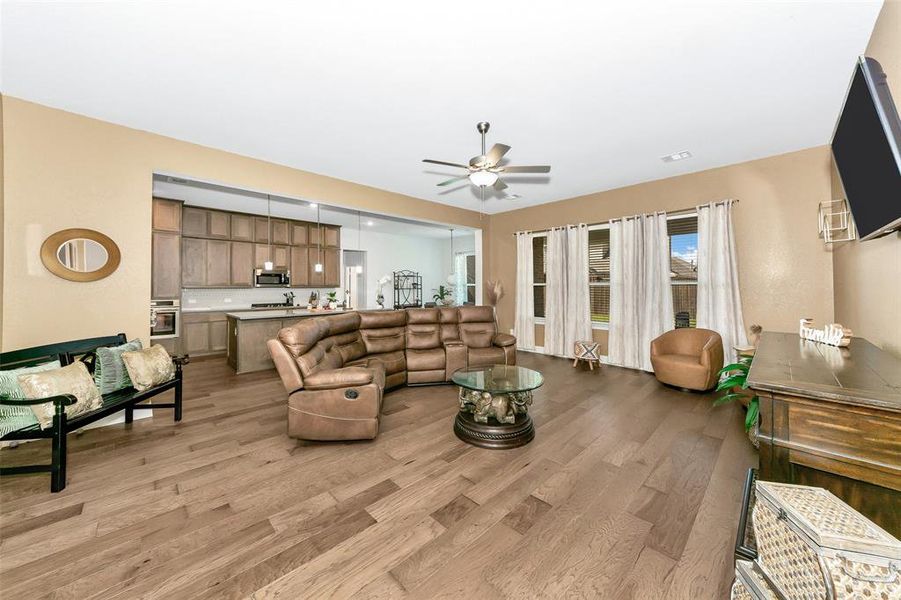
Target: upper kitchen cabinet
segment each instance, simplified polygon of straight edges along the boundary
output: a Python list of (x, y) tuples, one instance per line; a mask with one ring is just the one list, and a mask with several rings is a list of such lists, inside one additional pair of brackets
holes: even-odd
[(340, 227), (327, 225), (318, 226), (311, 223), (309, 234), (310, 244), (316, 246), (320, 244), (320, 228), (322, 237), (321, 244), (325, 247), (340, 247)]
[(288, 221), (280, 219), (271, 219), (271, 229), (272, 243), (275, 244), (287, 245), (291, 243), (289, 235), (289, 225)]
[(254, 217), (243, 214), (232, 213), (230, 216), (231, 240), (240, 241), (252, 242), (254, 239)]
[(273, 270), (290, 269), (290, 247), (279, 245), (255, 244), (254, 253), (254, 262), (255, 268), (263, 269), (265, 260), (271, 260), (273, 263)]
[(269, 220), (265, 217), (254, 217), (253, 221), (254, 223), (254, 241), (258, 242), (267, 243), (270, 241)]
[(295, 246), (305, 246), (309, 244), (309, 226), (305, 223), (295, 222), (293, 221), (289, 223), (290, 227), (291, 239), (290, 243)]
[(240, 242), (232, 241), (230, 251), (231, 251), (230, 264), (230, 286), (253, 287), (254, 253), (254, 244), (247, 242)]
[(224, 239), (230, 239), (230, 214), (225, 212), (185, 206), (183, 211), (182, 218), (182, 232), (184, 236)]
[(178, 233), (163, 231), (153, 231), (152, 236), (152, 264), (151, 279), (152, 285), (151, 298), (156, 299), (177, 299), (181, 297), (181, 237)]
[(178, 201), (156, 198), (154, 198), (152, 209), (152, 229), (158, 231), (181, 232), (182, 226), (182, 202)]
[(291, 263), (290, 269), (291, 283), (291, 287), (305, 287), (309, 285), (310, 281), (310, 268), (309, 255), (310, 249), (304, 246), (295, 246), (290, 249)]
[(230, 285), (231, 274), (230, 251), (230, 242), (224, 241), (190, 238), (182, 238), (182, 286), (186, 288), (207, 287), (226, 287)]

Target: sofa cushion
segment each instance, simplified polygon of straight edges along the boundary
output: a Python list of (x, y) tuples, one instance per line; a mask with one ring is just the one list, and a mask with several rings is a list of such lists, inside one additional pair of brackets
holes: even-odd
[(426, 349), (432, 349), (441, 347), (441, 343), (439, 333), (439, 325), (436, 323), (432, 324), (407, 324), (405, 333), (406, 337), (405, 344), (407, 349), (415, 349), (419, 350)]
[(367, 311), (359, 312), (360, 322), (360, 329), (373, 329), (397, 327), (402, 327), (406, 325), (407, 321), (407, 315), (405, 310), (375, 310), (373, 311)]
[[(48, 398), (65, 394), (72, 395), (77, 399), (76, 403), (65, 407), (65, 414), (70, 418), (102, 407), (102, 397), (84, 363), (77, 361), (70, 365), (55, 369), (26, 372), (18, 375), (18, 383), (24, 397), (31, 399)], [(52, 402), (30, 406), (42, 430), (52, 426), (55, 408)]]
[(133, 385), (121, 356), (123, 352), (139, 350), (143, 348), (140, 338), (115, 347), (98, 347), (95, 351), (96, 360), (93, 374), (94, 380), (101, 394), (108, 394)]
[(459, 323), (459, 313), (457, 308), (453, 307), (439, 307), (440, 338), (442, 342), (460, 339), (458, 323)]
[(436, 308), (412, 308), (406, 309), (407, 317), (407, 324), (433, 324), (437, 325), (439, 322), (439, 310)]
[(460, 338), (467, 347), (472, 348), (487, 348), (492, 345), (496, 332), (496, 330), (493, 322), (476, 322), (472, 323), (460, 323)]
[(292, 356), (296, 358), (309, 351), (321, 339), (328, 333), (328, 323), (326, 318), (311, 318), (309, 319), (304, 319), (295, 324), (280, 330), (278, 334), (278, 338), (287, 349)]
[(346, 367), (338, 369), (321, 370), (305, 379), (304, 388), (311, 390), (318, 390), (342, 388), (353, 386), (359, 386), (371, 383), (379, 384), (379, 379), (383, 381), (384, 375), (378, 370), (359, 367)]
[(364, 329), (360, 330), (367, 354), (378, 354), (388, 352), (394, 352), (398, 351), (402, 352), (405, 348), (405, 327), (386, 327), (388, 328), (368, 329)]
[(485, 348), (478, 348), (470, 347), (468, 351), (467, 358), (469, 367), (479, 367), (497, 364), (505, 364), (505, 354), (503, 348), (493, 346)]
[(392, 375), (406, 370), (406, 363), (404, 351), (400, 351), (388, 352), (369, 355), (367, 358), (367, 365), (371, 365), (374, 363), (382, 363), (386, 375)]
[(406, 354), (407, 371), (443, 370), (445, 367), (445, 351), (442, 346), (441, 348), (425, 349), (421, 350), (413, 349), (407, 349)]
[(495, 317), (494, 308), (490, 306), (462, 306), (457, 308), (460, 323), (464, 323), (481, 322), (495, 324)]
[(302, 355), (297, 357), (296, 361), (304, 378), (313, 374), (322, 369), (336, 369), (345, 365), (339, 347), (336, 343), (337, 336), (331, 336), (319, 341), (310, 349)]
[(133, 387), (139, 391), (145, 391), (174, 379), (176, 375), (176, 368), (172, 358), (162, 346), (157, 345), (141, 350), (121, 352), (121, 356), (126, 368)]

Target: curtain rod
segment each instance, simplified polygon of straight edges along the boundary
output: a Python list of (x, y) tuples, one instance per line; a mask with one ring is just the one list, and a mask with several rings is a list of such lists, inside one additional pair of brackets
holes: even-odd
[[(693, 207), (683, 208), (671, 211), (656, 211), (659, 212), (665, 212), (668, 216), (692, 213), (697, 211), (697, 206)], [(589, 227), (605, 224), (609, 224), (610, 222), (615, 220), (631, 218), (632, 217), (618, 217), (613, 219), (585, 224)], [(717, 205), (729, 202), (738, 203), (740, 199), (727, 199), (708, 203), (711, 205)], [(550, 226), (550, 228), (535, 230), (527, 230), (522, 233), (529, 233), (533, 234), (538, 233), (545, 233), (555, 228)], [(514, 232), (513, 235), (516, 236), (518, 232)]]

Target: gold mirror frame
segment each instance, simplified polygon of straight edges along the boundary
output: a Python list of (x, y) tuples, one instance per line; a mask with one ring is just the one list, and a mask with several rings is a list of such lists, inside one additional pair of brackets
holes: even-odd
[[(90, 229), (73, 228), (58, 231), (47, 238), (41, 246), (41, 260), (46, 269), (58, 277), (71, 281), (82, 282), (97, 281), (110, 275), (119, 267), (121, 255), (119, 248), (113, 240), (104, 234)], [(76, 271), (68, 268), (59, 261), (57, 253), (61, 245), (79, 238), (95, 241), (107, 251), (107, 261), (102, 267), (96, 270), (87, 272)]]

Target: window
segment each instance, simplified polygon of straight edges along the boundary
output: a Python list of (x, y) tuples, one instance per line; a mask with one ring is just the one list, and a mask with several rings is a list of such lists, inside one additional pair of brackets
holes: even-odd
[(465, 266), (466, 304), (475, 304), (476, 300), (476, 259), (475, 254), (467, 254), (465, 257)]
[(675, 322), (675, 328), (696, 327), (697, 303), (697, 245), (698, 241), (697, 232), (698, 227), (696, 214), (686, 217), (670, 219), (667, 224), (670, 248), (671, 277)]
[(589, 270), (589, 296), (591, 319), (593, 323), (609, 323), (610, 303), (610, 233), (608, 227), (589, 230), (588, 246), (589, 258), (588, 262)]
[(545, 318), (545, 292), (547, 280), (546, 275), (546, 264), (547, 236), (535, 236), (532, 241), (533, 245), (533, 271), (534, 313), (535, 317), (541, 318)]

